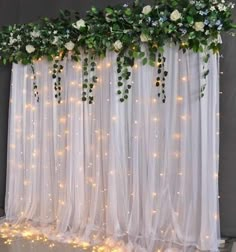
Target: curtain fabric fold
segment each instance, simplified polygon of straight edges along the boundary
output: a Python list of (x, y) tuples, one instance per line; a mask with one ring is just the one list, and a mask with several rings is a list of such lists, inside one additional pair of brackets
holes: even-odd
[[(133, 68), (130, 82), (132, 86), (128, 100), (121, 104), (117, 92), (116, 54), (108, 52), (106, 58), (98, 61), (97, 73), (98, 82), (94, 90), (95, 103), (91, 105), (81, 101), (83, 78), (81, 63), (76, 63), (67, 58), (63, 60), (62, 85), (62, 104), (57, 104), (51, 74), (53, 64), (43, 60), (35, 63), (40, 100), (38, 104), (33, 94), (32, 74), (30, 66), (13, 65), (9, 120), (7, 193), (6, 200), (6, 220), (15, 223), (29, 223), (50, 238), (65, 241), (72, 237), (95, 244), (104, 242), (110, 246), (119, 247), (125, 251), (194, 251), (198, 250), (218, 251), (219, 227), (218, 204), (218, 158), (219, 130), (219, 78), (218, 55), (211, 55), (208, 63), (203, 63), (203, 55), (188, 51), (184, 54), (175, 47), (165, 47), (167, 77), (165, 90), (167, 98), (165, 104), (158, 98), (155, 83), (158, 69), (148, 66), (142, 66), (138, 60)], [(200, 98), (200, 88), (206, 83), (204, 97)], [(205, 80), (202, 76), (205, 69), (209, 69), (209, 74)]]

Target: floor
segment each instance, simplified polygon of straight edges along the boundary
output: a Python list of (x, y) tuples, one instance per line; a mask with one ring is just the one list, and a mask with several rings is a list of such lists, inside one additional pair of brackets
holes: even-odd
[[(31, 241), (20, 238), (16, 240), (12, 241), (6, 240), (0, 238), (0, 252), (87, 252), (92, 252), (92, 250), (88, 248), (78, 248), (74, 247), (71, 245), (47, 241), (48, 242), (35, 241)], [(220, 249), (220, 252), (236, 252), (236, 241), (234, 240), (230, 240), (225, 243), (225, 246)], [(100, 250), (103, 251), (105, 250)]]
[(84, 251), (90, 252), (91, 250), (86, 249), (82, 249), (76, 248), (71, 245), (62, 244), (60, 243), (50, 242), (46, 243), (34, 241), (34, 242), (27, 240), (23, 239), (19, 239), (14, 241), (9, 244), (8, 245), (9, 241), (4, 240), (0, 238), (0, 252), (86, 252)]
[[(8, 238), (2, 239), (4, 238), (0, 238), (0, 252), (87, 252), (85, 251), (90, 252), (94, 251), (90, 248), (86, 247), (86, 245), (82, 248), (78, 248), (77, 246), (73, 245), (49, 241), (45, 241), (34, 239), (36, 240), (30, 240), (22, 238), (15, 238), (12, 240)], [(220, 246), (220, 252), (236, 252), (236, 238), (234, 239), (229, 239), (225, 241), (225, 243)], [(0, 216), (3, 215), (0, 208)], [(95, 250), (98, 251), (105, 251), (103, 250)]]

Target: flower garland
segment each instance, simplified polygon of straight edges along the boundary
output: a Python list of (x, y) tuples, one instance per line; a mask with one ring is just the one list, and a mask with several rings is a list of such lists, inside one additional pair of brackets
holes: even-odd
[[(219, 36), (222, 31), (230, 31), (236, 28), (232, 21), (231, 9), (234, 8), (234, 4), (225, 2), (225, 0), (162, 0), (154, 1), (153, 5), (144, 5), (137, 0), (131, 6), (125, 5), (114, 7), (108, 7), (102, 10), (92, 7), (83, 20), (77, 12), (61, 11), (59, 17), (54, 19), (44, 18), (38, 22), (20, 25), (11, 25), (4, 27), (0, 30), (0, 59), (3, 64), (14, 63), (31, 64), (32, 72), (35, 77), (33, 64), (37, 60), (42, 57), (46, 57), (50, 61), (54, 61), (52, 75), (54, 81), (55, 97), (61, 102), (61, 79), (60, 74), (64, 67), (60, 63), (65, 56), (69, 55), (73, 61), (82, 61), (84, 78), (82, 94), (82, 101), (94, 102), (92, 91), (97, 82), (96, 71), (96, 58), (105, 57), (107, 50), (117, 52), (118, 92), (121, 103), (127, 99), (131, 85), (129, 81), (131, 74), (130, 70), (134, 65), (135, 60), (140, 59), (143, 65), (148, 64), (157, 68), (156, 86), (159, 90), (158, 95), (165, 103), (165, 79), (168, 73), (164, 68), (165, 59), (163, 55), (165, 43), (179, 44), (179, 49), (184, 52), (188, 49), (198, 52), (210, 50), (216, 53), (220, 50)], [(33, 83), (35, 95), (39, 101), (36, 81), (34, 77)], [(142, 51), (141, 44), (145, 44), (148, 49), (146, 53)], [(92, 72), (92, 79), (88, 79), (88, 71)], [(85, 55), (82, 60), (81, 53)]]

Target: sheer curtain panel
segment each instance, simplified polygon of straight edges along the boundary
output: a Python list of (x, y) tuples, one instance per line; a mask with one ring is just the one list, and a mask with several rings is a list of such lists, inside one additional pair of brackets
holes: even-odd
[[(81, 101), (83, 77), (81, 63), (76, 63), (67, 58), (63, 60), (62, 87), (62, 104), (57, 104), (51, 73), (53, 64), (44, 60), (35, 62), (36, 80), (39, 91), (39, 102), (34, 98), (31, 67), (13, 64), (12, 75), (9, 121), (7, 190), (6, 205), (6, 221), (15, 224), (26, 224), (52, 239), (66, 242), (70, 240), (104, 246), (109, 251), (133, 251), (137, 252), (176, 251), (217, 251), (219, 232), (218, 199), (218, 167), (219, 117), (218, 108), (219, 98), (218, 55), (211, 55), (208, 64), (203, 62), (204, 54), (196, 54), (188, 51), (184, 54), (175, 47), (165, 47), (166, 67), (167, 73), (165, 90), (167, 98), (165, 103), (158, 97), (155, 82), (157, 75), (157, 68), (143, 65), (137, 61), (132, 69), (131, 83), (132, 87), (127, 101), (121, 103), (117, 94), (117, 85), (116, 54), (108, 52), (106, 58), (98, 61), (97, 72), (98, 82), (94, 90), (94, 105)], [(200, 98), (201, 86), (207, 84), (202, 98)], [(205, 79), (202, 72), (209, 68), (209, 74)]]

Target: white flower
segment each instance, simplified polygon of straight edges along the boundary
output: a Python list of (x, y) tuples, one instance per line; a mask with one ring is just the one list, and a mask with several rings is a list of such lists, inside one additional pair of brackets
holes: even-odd
[(38, 31), (32, 31), (30, 34), (31, 36), (35, 38), (40, 37), (40, 32)]
[(213, 6), (211, 6), (210, 9), (211, 11), (215, 11), (215, 7)]
[(117, 40), (113, 45), (116, 51), (119, 51), (123, 46), (122, 42), (119, 40)]
[(171, 13), (170, 18), (172, 21), (176, 21), (182, 17), (181, 13), (177, 10), (175, 10)]
[(148, 5), (144, 7), (142, 11), (142, 12), (144, 15), (148, 15), (152, 10), (152, 7), (149, 5)]
[(65, 48), (70, 51), (73, 50), (73, 49), (75, 45), (72, 41), (70, 41), (65, 44)]
[(80, 28), (85, 27), (86, 27), (85, 21), (82, 19), (78, 20), (76, 23), (72, 24), (73, 27), (79, 30)]
[(226, 10), (226, 6), (221, 3), (219, 3), (218, 6), (219, 11), (225, 11)]
[(26, 45), (25, 50), (26, 48), (26, 51), (30, 54), (34, 52), (35, 51), (35, 47), (34, 46), (29, 44), (30, 45)]
[(150, 40), (151, 40), (150, 36), (146, 34), (142, 33), (140, 36), (141, 43), (142, 42), (146, 42)]
[(194, 27), (195, 30), (198, 31), (202, 31), (203, 33), (204, 29), (204, 23), (202, 22), (195, 22)]
[(16, 42), (18, 41), (14, 38), (12, 37), (10, 37), (9, 41), (9, 45), (11, 45), (15, 43)]
[(59, 41), (59, 37), (58, 36), (54, 36), (54, 40), (52, 42), (53, 45), (57, 45)]
[(105, 18), (108, 23), (112, 21), (112, 20), (109, 16), (111, 15), (108, 13), (106, 13)]
[(231, 2), (228, 4), (228, 7), (233, 9), (235, 6), (235, 4)]

